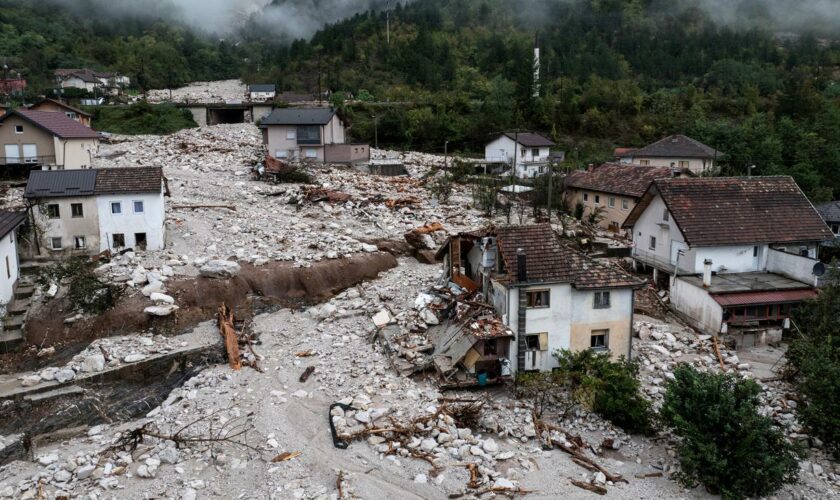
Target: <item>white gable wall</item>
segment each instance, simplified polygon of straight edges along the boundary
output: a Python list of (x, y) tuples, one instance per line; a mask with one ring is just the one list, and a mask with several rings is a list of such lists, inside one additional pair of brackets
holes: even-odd
[[(154, 193), (101, 195), (96, 197), (96, 201), (99, 217), (100, 252), (112, 248), (114, 234), (124, 234), (126, 248), (136, 248), (135, 233), (146, 233), (147, 250), (158, 250), (163, 249), (165, 242), (164, 226), (165, 218), (164, 195), (160, 193)], [(121, 214), (112, 214), (111, 207), (111, 202), (121, 202)], [(143, 213), (135, 213), (133, 201), (143, 201)]]
[(16, 239), (15, 230), (13, 230), (0, 240), (0, 304), (8, 304), (13, 297), (14, 291), (14, 286), (17, 281), (19, 273), (18, 259), (18, 255), (16, 247)]

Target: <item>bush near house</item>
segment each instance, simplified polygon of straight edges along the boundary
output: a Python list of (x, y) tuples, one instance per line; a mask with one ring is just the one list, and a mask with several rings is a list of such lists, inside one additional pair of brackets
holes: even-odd
[(103, 282), (97, 278), (93, 271), (96, 265), (86, 257), (75, 257), (48, 267), (40, 268), (36, 281), (43, 289), (54, 283), (66, 287), (67, 293), (66, 297), (73, 309), (92, 314), (100, 314), (114, 307), (122, 296), (124, 289), (119, 286)]
[(643, 397), (638, 377), (638, 364), (622, 357), (617, 361), (612, 361), (608, 352), (600, 353), (590, 350), (574, 352), (567, 350), (559, 350), (553, 353), (559, 364), (559, 372), (564, 373), (574, 394), (575, 399), (628, 432), (635, 433), (650, 434), (655, 430), (656, 418), (649, 401)]
[(833, 454), (836, 459), (840, 459), (840, 332), (840, 278), (836, 269), (836, 262), (829, 266), (832, 270), (818, 297), (802, 304), (794, 313), (794, 324), (798, 326), (802, 334), (792, 341), (787, 353), (788, 365), (788, 375), (796, 386), (798, 394), (804, 398), (803, 404), (798, 405), (796, 410), (798, 418), (807, 428), (810, 435), (818, 437)]
[(683, 363), (674, 370), (675, 379), (668, 382), (661, 415), (665, 423), (682, 439), (678, 449), (681, 470), (676, 477), (689, 488), (701, 482), (709, 492), (731, 499), (767, 496), (786, 484), (796, 482), (798, 475), (798, 449), (788, 441), (771, 419), (758, 413), (760, 387), (753, 381), (740, 379), (737, 375), (702, 373)]
[(127, 106), (107, 106), (93, 108), (92, 128), (100, 131), (121, 134), (169, 134), (185, 128), (198, 127), (188, 110), (179, 108), (171, 104), (150, 104), (144, 100)]

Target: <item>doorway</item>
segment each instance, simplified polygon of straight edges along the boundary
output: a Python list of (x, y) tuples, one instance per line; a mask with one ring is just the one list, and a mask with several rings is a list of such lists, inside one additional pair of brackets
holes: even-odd
[(140, 250), (146, 250), (147, 244), (147, 238), (146, 233), (135, 233), (134, 238), (135, 236), (135, 247)]

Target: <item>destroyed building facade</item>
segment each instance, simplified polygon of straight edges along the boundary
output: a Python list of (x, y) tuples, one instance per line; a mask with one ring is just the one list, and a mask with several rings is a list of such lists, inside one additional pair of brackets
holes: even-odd
[(443, 258), (446, 276), (459, 287), (468, 291), (479, 290), (513, 334), (511, 339), (496, 340), (490, 349), (506, 353), (505, 361), (512, 372), (550, 370), (558, 365), (552, 353), (559, 349), (608, 351), (615, 358), (631, 355), (631, 345), (634, 290), (642, 285), (641, 281), (621, 270), (598, 262), (561, 243), (548, 223), (484, 229), (452, 236), (438, 252), (438, 257)]
[(108, 250), (113, 252), (129, 248), (141, 250), (161, 250), (165, 244), (165, 221), (164, 182), (161, 167), (134, 167), (67, 171), (32, 171), (24, 195), (29, 204), (30, 217), (36, 227), (37, 237), (29, 253), (48, 256), (96, 254)]
[(660, 282), (659, 273), (666, 273), (672, 307), (695, 327), (709, 334), (729, 334), (737, 342), (752, 345), (781, 337), (781, 330), (789, 324), (790, 310), (803, 300), (813, 297), (822, 265), (817, 259), (820, 242), (833, 239), (833, 235), (791, 176), (741, 178), (709, 177), (654, 180), (623, 226), (633, 231), (633, 265), (652, 268), (655, 282)]
[(323, 107), (313, 107), (309, 108), (281, 108), (275, 109), (261, 120), (260, 125), (263, 135), (263, 141), (269, 155), (282, 161), (307, 161), (325, 163), (347, 163), (368, 162), (370, 158), (370, 149), (368, 144), (352, 144), (346, 142), (345, 123), (338, 115), (335, 109)]

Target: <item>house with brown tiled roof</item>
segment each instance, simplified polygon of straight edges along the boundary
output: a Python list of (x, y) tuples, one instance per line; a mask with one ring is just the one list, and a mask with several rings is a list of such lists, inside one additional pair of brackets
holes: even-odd
[[(622, 226), (632, 231), (634, 265), (652, 269), (655, 281), (670, 289), (670, 298), (673, 308), (700, 329), (711, 334), (729, 334), (738, 342), (750, 344), (778, 336), (789, 321), (791, 308), (803, 300), (815, 295), (815, 287), (823, 268), (818, 258), (820, 243), (835, 238), (816, 210), (790, 176), (772, 177), (714, 177), (658, 179), (653, 181)], [(660, 274), (667, 275), (667, 279), (659, 280)]]
[(688, 170), (698, 175), (716, 172), (718, 163), (723, 155), (720, 151), (685, 135), (675, 134), (664, 138), (641, 148), (616, 148), (615, 155), (620, 162), (642, 166), (649, 166), (670, 167), (682, 170)]
[(669, 167), (640, 167), (626, 164), (606, 163), (599, 166), (568, 173), (565, 178), (565, 191), (564, 195), (567, 207), (574, 211), (580, 210), (584, 218), (589, 218), (591, 214), (596, 213), (597, 226), (619, 233), (622, 224), (652, 181), (659, 178), (667, 178), (679, 174)]
[(38, 239), (29, 250), (31, 254), (49, 256), (83, 255), (96, 254), (107, 250), (118, 251), (130, 248), (136, 250), (161, 250), (165, 245), (165, 228), (164, 179), (161, 167), (133, 167), (122, 168), (46, 171), (31, 171), (23, 196), (30, 204), (30, 217), (37, 229)]
[(4, 149), (0, 153), (0, 166), (40, 167), (46, 170), (77, 169), (92, 168), (99, 146), (99, 133), (62, 113), (21, 109), (15, 109), (0, 117), (0, 143)]
[(438, 252), (438, 257), (443, 259), (447, 277), (459, 287), (469, 291), (481, 290), (486, 302), (492, 305), (505, 324), (515, 334), (511, 342), (502, 338), (503, 346), (492, 346), (492, 352), (503, 352), (512, 371), (549, 370), (558, 365), (552, 353), (558, 349), (609, 351), (613, 357), (630, 356), (634, 291), (644, 282), (621, 270), (596, 261), (562, 243), (548, 224), (494, 227), (452, 236)]
[(52, 112), (61, 113), (87, 127), (91, 127), (91, 121), (92, 115), (85, 111), (58, 100), (46, 98), (28, 108), (33, 111)]

